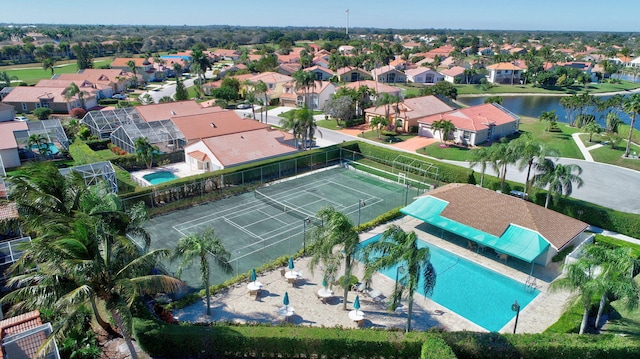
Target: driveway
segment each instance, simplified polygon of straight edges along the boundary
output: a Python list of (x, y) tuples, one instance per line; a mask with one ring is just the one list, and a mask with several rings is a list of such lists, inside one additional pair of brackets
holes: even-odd
[(394, 144), (393, 143), (393, 147), (410, 151), (416, 151), (419, 149), (434, 143), (440, 142), (437, 139), (417, 136), (408, 140)]

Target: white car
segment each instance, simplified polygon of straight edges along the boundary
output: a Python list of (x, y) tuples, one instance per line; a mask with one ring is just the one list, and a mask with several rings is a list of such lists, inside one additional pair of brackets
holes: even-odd
[(241, 103), (236, 106), (237, 109), (249, 109), (253, 106), (251, 104), (245, 103)]
[(127, 98), (127, 96), (123, 94), (118, 93), (116, 94), (115, 94), (111, 97), (114, 99), (122, 100), (126, 100)]
[(29, 122), (29, 119), (24, 116), (18, 116), (14, 118), (15, 121), (28, 122)]

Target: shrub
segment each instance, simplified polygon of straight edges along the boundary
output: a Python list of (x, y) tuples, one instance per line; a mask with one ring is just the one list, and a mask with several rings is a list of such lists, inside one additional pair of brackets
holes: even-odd
[(81, 119), (85, 116), (87, 112), (85, 109), (81, 108), (74, 108), (69, 111), (69, 115), (74, 118), (77, 119)]
[(109, 147), (110, 141), (110, 139), (105, 139), (101, 140), (92, 140), (84, 142), (94, 151), (97, 151), (104, 150), (111, 147)]
[(49, 118), (49, 117), (53, 112), (52, 110), (48, 108), (41, 107), (34, 110), (33, 113), (39, 121), (40, 120), (45, 120)]
[(117, 104), (119, 100), (117, 99), (100, 99), (99, 101), (99, 105), (105, 105), (103, 106), (113, 105)]
[(455, 359), (456, 355), (451, 348), (441, 337), (434, 335), (429, 335), (425, 340), (422, 346), (421, 359)]

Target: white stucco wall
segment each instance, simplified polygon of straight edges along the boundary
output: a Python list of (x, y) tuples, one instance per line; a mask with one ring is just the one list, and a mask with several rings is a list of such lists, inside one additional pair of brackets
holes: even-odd
[(188, 153), (195, 151), (200, 151), (204, 153), (208, 156), (210, 165), (209, 166), (209, 171), (213, 171), (224, 168), (222, 164), (214, 155), (211, 151), (201, 140), (197, 142), (192, 144), (185, 147), (185, 159), (192, 169), (197, 170), (197, 160), (189, 156)]

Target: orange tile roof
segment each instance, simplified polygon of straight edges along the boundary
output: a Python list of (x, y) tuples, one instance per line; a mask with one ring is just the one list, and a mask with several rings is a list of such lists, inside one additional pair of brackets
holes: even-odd
[(400, 88), (381, 83), (371, 80), (365, 80), (353, 82), (343, 85), (343, 87), (355, 89), (357, 90), (361, 86), (366, 86), (373, 90), (377, 93), (389, 93), (391, 94), (396, 93), (400, 94), (401, 90)]
[[(202, 141), (212, 152), (215, 156), (225, 167), (283, 155), (298, 151), (294, 147), (287, 145), (285, 141), (293, 142), (293, 135), (282, 131), (263, 128), (256, 130), (243, 132), (208, 138)], [(245, 120), (260, 123), (253, 120)]]
[[(6, 202), (4, 203), (0, 203), (0, 220), (18, 218), (19, 214), (17, 208), (16, 202)], [(0, 194), (1, 197), (6, 197), (7, 192), (3, 185), (0, 185), (1, 189)]]
[(187, 153), (187, 155), (199, 161), (203, 162), (207, 160), (208, 158), (207, 154), (203, 153), (205, 152), (197, 151), (198, 150)]
[(65, 73), (57, 75), (56, 79), (61, 80), (86, 80), (94, 84), (103, 83), (107, 84), (112, 83), (116, 83), (130, 76), (128, 73), (123, 70), (119, 69), (86, 69), (78, 73), (65, 74)]
[(175, 116), (182, 116), (200, 113), (203, 109), (197, 102), (190, 100), (185, 101), (173, 102), (155, 104), (136, 106), (135, 109), (145, 121), (150, 122), (154, 121), (165, 120)]
[(272, 83), (282, 83), (290, 81), (294, 79), (290, 76), (274, 72), (265, 72), (253, 76), (248, 79), (252, 82), (257, 82), (261, 80), (267, 84)]
[(452, 67), (452, 68), (440, 71), (443, 75), (454, 77), (458, 76), (463, 74), (466, 69), (462, 67), (458, 66), (457, 66)]
[(230, 134), (256, 130), (270, 127), (271, 126), (252, 119), (242, 119), (235, 111), (229, 110), (223, 110), (210, 113), (199, 114), (177, 117), (172, 117), (172, 121), (184, 135), (187, 141), (202, 139)]
[(501, 125), (517, 120), (513, 116), (497, 107), (493, 104), (484, 104), (451, 111), (446, 113), (442, 113), (427, 117), (418, 122), (431, 124), (435, 121), (444, 119), (452, 122), (456, 128), (475, 132), (489, 127), (489, 124)]
[(588, 224), (570, 217), (519, 198), (500, 193), (473, 185), (452, 183), (438, 188), (428, 192), (427, 194), (450, 203), (442, 212), (442, 216), (494, 235), (500, 237), (511, 223), (538, 232), (558, 250), (567, 245), (573, 238), (581, 233), (587, 228)]
[(127, 69), (129, 68), (128, 62), (132, 61), (134, 62), (136, 67), (143, 67), (151, 64), (148, 59), (144, 58), (115, 58), (111, 64), (112, 69), (113, 68), (120, 67)]
[(4, 122), (0, 122), (0, 150), (9, 149), (14, 149), (18, 147), (16, 140), (15, 141), (14, 131), (24, 130), (28, 130), (28, 126), (26, 122), (18, 121), (8, 121)]
[[(20, 86), (14, 88), (2, 101), (7, 103), (16, 102), (40, 102), (41, 99), (50, 99), (51, 102), (58, 103), (65, 103), (67, 102), (63, 95), (65, 88), (57, 87), (32, 87)], [(77, 95), (74, 95), (73, 99), (77, 99)]]
[(515, 65), (513, 63), (507, 62), (502, 62), (500, 63), (495, 64), (488, 66), (487, 65), (487, 69), (496, 70), (523, 70), (523, 68)]
[[(0, 321), (0, 344), (4, 338), (10, 335), (21, 333), (28, 330), (36, 328), (43, 324), (41, 320), (39, 311), (35, 310), (30, 312), (6, 319)], [(20, 344), (22, 350), (26, 357), (35, 359), (37, 351), (46, 338), (37, 336)], [(5, 358), (4, 350), (0, 350), (0, 359)]]

